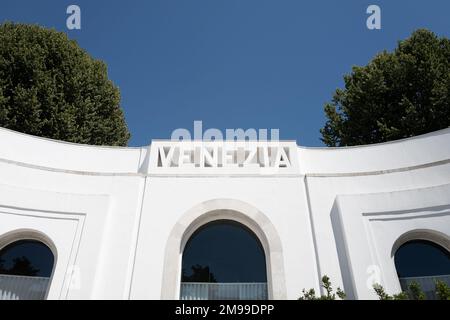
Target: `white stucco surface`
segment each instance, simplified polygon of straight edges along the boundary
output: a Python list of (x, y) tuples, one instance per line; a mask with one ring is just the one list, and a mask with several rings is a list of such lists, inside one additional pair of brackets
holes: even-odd
[[(0, 128), (0, 249), (15, 240), (26, 238), (40, 239), (53, 250), (56, 261), (48, 295), (48, 299), (178, 299), (181, 257), (184, 244), (195, 229), (212, 220), (228, 218), (246, 224), (260, 239), (266, 254), (269, 291), (269, 297), (275, 299), (297, 299), (303, 288), (320, 290), (319, 281), (321, 275), (327, 274), (335, 286), (344, 287), (350, 299), (376, 299), (370, 284), (375, 279), (391, 293), (397, 293), (400, 289), (392, 255), (401, 243), (412, 237), (434, 241), (450, 250), (450, 128), (414, 138), (382, 144), (348, 148), (305, 148), (288, 141), (270, 145), (270, 161), (283, 164), (287, 155), (287, 166), (263, 168), (257, 161), (248, 166), (233, 165), (233, 156), (223, 158), (231, 164), (225, 165), (195, 165), (196, 151), (186, 142), (155, 141), (147, 148), (113, 148), (78, 145), (34, 137)], [(174, 160), (181, 151), (181, 162), (164, 167), (162, 156), (170, 156), (169, 147), (175, 147)], [(210, 142), (205, 150), (213, 150), (220, 142)], [(264, 153), (263, 143), (255, 143)], [(238, 143), (236, 158), (242, 145)], [(234, 143), (226, 142), (227, 148)]]

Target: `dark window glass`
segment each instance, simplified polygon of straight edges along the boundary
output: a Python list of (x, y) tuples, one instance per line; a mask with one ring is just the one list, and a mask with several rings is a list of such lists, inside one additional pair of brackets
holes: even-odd
[(30, 240), (21, 240), (10, 244), (0, 251), (0, 274), (45, 277), (50, 277), (51, 275), (54, 263), (54, 257), (52, 251), (44, 244), (38, 241)]
[(400, 278), (407, 277), (418, 277), (442, 275), (450, 275), (450, 256), (449, 252), (440, 246), (432, 242), (423, 240), (413, 240), (415, 241), (410, 241), (402, 245), (397, 251), (395, 255), (395, 264), (398, 275)]
[(182, 282), (208, 282), (227, 283), (250, 282), (266, 282), (266, 264), (264, 251), (259, 241), (254, 233), (244, 226), (236, 222), (225, 220), (220, 220), (205, 225), (195, 232), (186, 245), (183, 255), (182, 264)]

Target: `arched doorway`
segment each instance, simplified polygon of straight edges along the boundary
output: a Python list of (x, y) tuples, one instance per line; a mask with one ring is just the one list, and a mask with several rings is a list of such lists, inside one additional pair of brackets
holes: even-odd
[(407, 291), (409, 286), (413, 281), (418, 283), (428, 299), (435, 299), (435, 283), (437, 279), (450, 285), (450, 254), (448, 250), (432, 241), (424, 240), (410, 240), (403, 244), (396, 250), (394, 260), (397, 273), (403, 291)]
[(11, 243), (0, 249), (0, 300), (42, 300), (46, 298), (51, 276), (53, 271), (55, 258), (50, 248), (45, 244), (39, 241), (31, 239), (23, 239)]
[(259, 239), (252, 231), (242, 224), (231, 220), (216, 220), (203, 225), (194, 232), (187, 242), (183, 250), (180, 298), (187, 300), (264, 300), (268, 298), (267, 283), (267, 269), (264, 249)]

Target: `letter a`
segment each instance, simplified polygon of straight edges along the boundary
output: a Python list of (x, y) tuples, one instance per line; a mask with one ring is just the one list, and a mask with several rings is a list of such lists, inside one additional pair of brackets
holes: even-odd
[(371, 30), (377, 29), (380, 30), (381, 28), (381, 10), (379, 6), (377, 5), (370, 5), (367, 9), (366, 14), (371, 14), (367, 19), (366, 24), (368, 29)]
[(81, 28), (81, 11), (79, 6), (75, 5), (71, 5), (67, 7), (66, 13), (71, 15), (67, 18), (66, 23), (66, 25), (69, 30), (73, 30), (75, 29), (80, 30)]

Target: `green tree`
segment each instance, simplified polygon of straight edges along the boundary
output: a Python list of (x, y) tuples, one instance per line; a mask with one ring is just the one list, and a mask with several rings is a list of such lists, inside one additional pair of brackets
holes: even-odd
[(31, 262), (28, 258), (23, 256), (24, 257), (20, 257), (13, 259), (13, 265), (10, 269), (6, 270), (4, 270), (4, 274), (16, 275), (29, 276), (35, 276), (39, 273), (39, 269), (34, 268)]
[(191, 273), (192, 274), (188, 275), (186, 270), (182, 268), (182, 282), (200, 282), (217, 283), (217, 281), (214, 275), (210, 270), (209, 266), (204, 266), (197, 264), (191, 266)]
[(386, 293), (384, 287), (383, 287), (379, 284), (375, 284), (374, 283), (373, 288), (379, 299), (380, 300), (393, 300), (393, 297)]
[(0, 256), (0, 274), (4, 274), (6, 271), (5, 267), (4, 266), (4, 258), (3, 260)]
[(408, 285), (408, 291), (403, 291), (399, 293), (392, 296), (386, 293), (384, 288), (379, 284), (373, 285), (373, 288), (377, 295), (380, 300), (426, 300), (425, 294), (422, 290), (420, 285), (414, 281)]
[(309, 289), (307, 292), (304, 288), (302, 291), (302, 295), (297, 299), (300, 300), (336, 300), (336, 295), (339, 299), (343, 300), (346, 298), (346, 294), (344, 292), (341, 288), (337, 288), (335, 294), (333, 291), (332, 285), (328, 276), (324, 275), (321, 280), (322, 280), (321, 286), (323, 287), (326, 293), (327, 294), (317, 297), (314, 289)]
[(347, 146), (376, 143), (405, 138), (449, 127), (450, 123), (450, 40), (446, 38), (438, 38), (433, 32), (421, 29), (414, 32), (408, 39), (399, 42), (397, 48), (391, 53), (385, 51), (377, 55), (366, 67), (353, 67), (351, 74), (344, 76), (345, 89), (337, 89), (331, 102), (325, 105), (325, 111), (327, 119), (325, 126), (321, 129), (322, 141), (329, 146)]
[(99, 145), (126, 145), (130, 137), (120, 105), (120, 91), (108, 78), (106, 65), (101, 61), (93, 59), (73, 40), (69, 40), (66, 34), (34, 25), (8, 23), (0, 24), (0, 126), (25, 133), (50, 138), (72, 142)]
[(450, 300), (450, 287), (444, 282), (440, 280), (437, 280), (436, 283), (436, 296), (441, 300)]
[(414, 281), (410, 283), (408, 287), (408, 293), (410, 297), (411, 300), (425, 300), (426, 298), (425, 294), (422, 290), (420, 284)]

